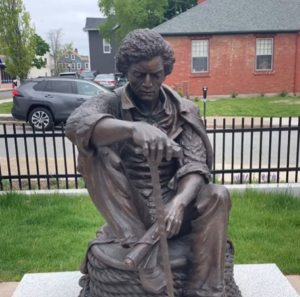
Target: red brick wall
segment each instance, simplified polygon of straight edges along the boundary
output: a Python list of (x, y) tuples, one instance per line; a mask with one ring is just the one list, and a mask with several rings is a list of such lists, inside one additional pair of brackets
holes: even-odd
[[(191, 74), (191, 37), (164, 37), (169, 42), (170, 42), (175, 52), (176, 62), (173, 73), (167, 78), (165, 83), (170, 86), (178, 87), (183, 81), (188, 81), (190, 86), (190, 96), (198, 96), (202, 94), (202, 85), (208, 85), (208, 95), (229, 95), (233, 93), (243, 94), (278, 93), (285, 91), (293, 93), (294, 89), (295, 66), (296, 52), (297, 34), (280, 34), (274, 35), (274, 40), (273, 73), (259, 73), (255, 72), (255, 60), (256, 38), (253, 34), (247, 35), (218, 35), (210, 37), (209, 62), (209, 74)], [(300, 81), (297, 84), (297, 92), (300, 92)], [(298, 80), (300, 80), (300, 66), (299, 71)], [(300, 55), (300, 48), (297, 54)], [(186, 83), (183, 88), (186, 90)]]

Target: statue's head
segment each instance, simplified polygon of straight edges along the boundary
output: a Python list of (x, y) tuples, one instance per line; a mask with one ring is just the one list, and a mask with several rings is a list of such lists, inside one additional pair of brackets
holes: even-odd
[(132, 90), (138, 98), (144, 101), (154, 100), (158, 97), (160, 88), (167, 75), (171, 74), (175, 62), (174, 53), (170, 44), (163, 39), (160, 34), (157, 33), (148, 29), (139, 29), (131, 32), (126, 36), (122, 42), (116, 58), (118, 70), (126, 76), (130, 84)]

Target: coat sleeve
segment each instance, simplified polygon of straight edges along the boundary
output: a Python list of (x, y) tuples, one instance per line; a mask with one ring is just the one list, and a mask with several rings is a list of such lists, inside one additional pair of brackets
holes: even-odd
[(95, 126), (102, 118), (115, 118), (116, 114), (116, 111), (114, 107), (114, 99), (111, 94), (104, 94), (92, 98), (83, 103), (80, 107), (75, 110), (67, 120), (66, 129), (66, 136), (71, 142), (77, 146), (79, 153), (83, 154), (87, 156), (91, 156), (94, 152), (94, 147), (91, 146), (90, 141)]
[[(203, 141), (201, 137), (192, 126), (192, 125), (186, 122), (183, 126), (183, 131), (178, 139), (178, 143), (182, 150), (182, 157), (178, 159), (178, 169), (173, 179), (169, 182), (169, 187), (173, 189), (177, 189), (178, 183), (180, 179), (187, 175), (191, 173), (197, 173), (205, 177), (206, 181), (210, 181), (211, 177), (211, 172), (207, 165), (207, 157), (206, 148)], [(197, 106), (197, 109), (193, 108), (191, 112), (196, 119), (200, 121), (200, 115), (199, 111)]]

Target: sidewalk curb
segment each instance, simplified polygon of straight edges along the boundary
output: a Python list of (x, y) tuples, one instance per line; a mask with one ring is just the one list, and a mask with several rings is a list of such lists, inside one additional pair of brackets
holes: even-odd
[(13, 91), (13, 89), (0, 89), (0, 92), (8, 92)]
[[(295, 198), (300, 199), (300, 183), (287, 183), (285, 184), (253, 184), (231, 185), (226, 184), (224, 185), (229, 191), (236, 192), (244, 192), (248, 190), (260, 191), (269, 193), (274, 192), (278, 193), (279, 192), (292, 194)], [(29, 190), (7, 191), (0, 191), (0, 195), (5, 195), (10, 193), (14, 193), (26, 195), (33, 195), (38, 194), (42, 195), (53, 194), (80, 195), (88, 195), (87, 189), (58, 189), (54, 190)]]

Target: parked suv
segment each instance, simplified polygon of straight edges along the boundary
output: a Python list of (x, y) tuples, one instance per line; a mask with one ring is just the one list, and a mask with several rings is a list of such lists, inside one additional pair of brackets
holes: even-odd
[(14, 118), (28, 122), (37, 130), (47, 130), (51, 129), (53, 123), (56, 125), (67, 120), (71, 113), (85, 101), (98, 94), (104, 92), (109, 93), (110, 91), (92, 82), (79, 79), (65, 78), (50, 78), (40, 78), (25, 80), (21, 86), (13, 91), (13, 107), (11, 112)]

